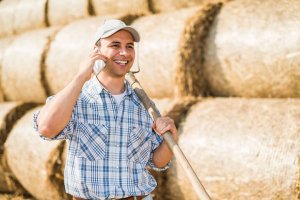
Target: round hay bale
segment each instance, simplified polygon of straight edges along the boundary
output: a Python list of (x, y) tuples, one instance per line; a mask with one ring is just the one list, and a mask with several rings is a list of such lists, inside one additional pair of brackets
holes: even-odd
[(72, 79), (78, 71), (79, 63), (88, 56), (94, 45), (93, 40), (95, 33), (99, 25), (106, 19), (113, 18), (117, 18), (122, 20), (126, 22), (132, 21), (133, 17), (126, 15), (113, 15), (115, 16), (96, 17), (92, 17), (87, 19), (79, 20), (75, 22), (69, 24), (59, 31), (54, 40), (51, 44), (46, 60), (46, 78), (49, 85), (50, 91), (51, 94), (55, 94), (66, 86)]
[(46, 27), (46, 15), (45, 13), (47, 0), (38, 0), (40, 1), (32, 0), (20, 0), (16, 5), (16, 7), (14, 11), (14, 17), (13, 24), (15, 32), (16, 33), (21, 33), (25, 31)]
[(2, 62), (4, 53), (7, 48), (13, 41), (13, 37), (4, 37), (6, 38), (1, 38), (0, 41), (0, 102), (3, 102), (4, 101), (4, 97), (3, 93), (1, 77), (2, 69)]
[(15, 122), (24, 115), (25, 112), (30, 109), (34, 106), (34, 104), (17, 102), (10, 102), (8, 103), (1, 103), (0, 106), (0, 192), (12, 192), (25, 193), (25, 191), (18, 183), (15, 177), (7, 167), (6, 161), (4, 156), (3, 155), (3, 146)]
[(101, 15), (101, 16), (114, 14), (116, 13), (120, 13), (137, 15), (150, 14), (148, 2), (147, 0), (129, 0), (125, 1), (113, 0), (115, 1), (109, 0), (92, 0), (92, 5), (96, 15)]
[(61, 177), (63, 177), (61, 169), (62, 160), (61, 158), (64, 146), (64, 142), (60, 141), (46, 141), (40, 138), (37, 132), (32, 128), (32, 117), (34, 112), (41, 108), (40, 107), (26, 113), (15, 125), (7, 139), (4, 152), (7, 159), (8, 166), (26, 190), (36, 198), (41, 200), (66, 199), (68, 198), (64, 190), (64, 185)]
[(6, 50), (3, 58), (1, 75), (3, 91), (6, 99), (10, 101), (19, 100), (30, 102), (44, 102), (49, 93), (48, 90), (47, 84), (44, 77), (44, 62), (47, 50), (52, 37), (56, 32), (58, 28), (50, 28), (37, 31), (27, 32), (23, 34), (18, 36), (10, 46)]
[(16, 5), (21, 1), (19, 0), (3, 0), (0, 4), (0, 22), (1, 26), (0, 33), (0, 37), (2, 37), (14, 34), (14, 18), (16, 7)]
[[(284, 199), (295, 200), (299, 198), (300, 192), (299, 184), (300, 156), (300, 148), (299, 144), (300, 132), (300, 99), (260, 99), (219, 98), (207, 100), (192, 107), (184, 123), (182, 123), (182, 129), (179, 141), (180, 146), (196, 172), (212, 199)], [(181, 167), (178, 163), (174, 162), (168, 173), (168, 180), (165, 194), (173, 199), (198, 199), (190, 183)]]
[(67, 0), (62, 1), (60, 0), (48, 0), (48, 20), (50, 25), (63, 25), (82, 18), (89, 16), (89, 9), (88, 11), (89, 1), (87, 0), (79, 0), (81, 1)]
[(202, 42), (206, 36), (208, 28), (214, 17), (220, 8), (220, 4), (206, 4), (200, 7), (194, 7), (166, 13), (142, 17), (136, 20), (132, 25), (140, 32), (141, 38), (139, 50), (139, 60), (141, 68), (141, 72), (136, 75), (147, 93), (154, 98), (168, 98), (176, 96), (183, 96), (190, 95), (194, 96), (203, 95), (205, 88), (202, 72), (202, 68), (199, 67), (202, 61)]
[(200, 5), (206, 2), (213, 3), (220, 2), (220, 0), (174, 0), (150, 0), (151, 4), (150, 6), (152, 9), (154, 13), (165, 12), (173, 11), (184, 8)]
[(221, 11), (211, 29), (207, 42), (205, 53), (205, 65), (204, 63), (205, 75), (212, 95), (217, 96), (261, 97), (300, 97), (300, 35), (300, 1), (296, 0), (287, 1), (285, 0), (276, 1), (270, 0), (263, 1), (257, 0), (239, 0), (226, 4)]

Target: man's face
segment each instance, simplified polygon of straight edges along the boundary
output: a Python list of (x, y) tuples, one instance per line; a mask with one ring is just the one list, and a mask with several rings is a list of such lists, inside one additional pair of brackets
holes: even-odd
[(110, 75), (120, 77), (124, 76), (131, 68), (133, 64), (135, 56), (134, 43), (132, 35), (127, 31), (125, 30), (120, 30), (114, 34), (109, 37), (101, 39), (101, 43), (100, 50), (102, 54), (108, 58), (108, 60), (106, 64), (106, 70)]

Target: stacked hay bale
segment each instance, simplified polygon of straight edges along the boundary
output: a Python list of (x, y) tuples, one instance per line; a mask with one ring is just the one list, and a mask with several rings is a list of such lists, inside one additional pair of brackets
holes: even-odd
[[(204, 51), (203, 73), (211, 95), (216, 96), (256, 97), (256, 99), (234, 98), (220, 98), (203, 100), (193, 107), (180, 127), (181, 133), (179, 143), (213, 200), (215, 199), (299, 199), (300, 195), (299, 161), (300, 115), (299, 82), (300, 78), (299, 65), (299, 19), (300, 3), (296, 1), (260, 1), (240, 0), (225, 4), (216, 18), (210, 30)], [(168, 174), (166, 195), (164, 199), (198, 199), (179, 164), (175, 162)], [(273, 97), (285, 97), (282, 99), (277, 99)]]
[(46, 27), (45, 18), (46, 0), (37, 1), (31, 0), (3, 0), (0, 4), (0, 22), (1, 26), (0, 33), (0, 37), (8, 36), (14, 34), (34, 29)]
[(112, 1), (106, 0), (91, 0), (92, 2), (93, 8), (96, 15), (102, 15), (100, 16), (111, 15), (117, 13), (122, 13), (134, 15), (139, 15), (150, 14), (149, 5), (149, 1), (147, 0), (134, 0), (120, 1), (116, 0)]
[[(203, 100), (193, 107), (189, 113), (183, 126), (179, 144), (187, 156), (203, 184), (213, 199), (263, 199), (267, 198), (274, 199), (297, 199), (299, 192), (299, 159), (300, 145), (299, 147), (300, 125), (299, 121), (300, 111), (300, 99), (266, 99), (218, 98), (214, 99)], [(176, 164), (170, 171), (168, 178), (168, 189), (165, 193), (173, 199), (198, 199), (195, 194), (181, 167)]]
[(7, 161), (5, 156), (4, 153), (4, 144), (14, 124), (14, 122), (18, 120), (23, 114), (34, 106), (35, 105), (30, 103), (12, 102), (8, 102), (4, 103), (1, 103), (0, 106), (0, 192), (14, 192), (16, 191), (21, 192), (25, 192), (25, 191), (18, 183), (14, 175), (10, 170), (7, 165), (6, 161)]
[(58, 25), (62, 25), (79, 19), (84, 18), (93, 14), (90, 10), (92, 8), (88, 0), (74, 1), (44, 0), (37, 1), (33, 0), (3, 0), (0, 4), (0, 25), (1, 23), (0, 37), (9, 36), (9, 35), (22, 33), (26, 31), (30, 31), (34, 29), (39, 29), (44, 28), (48, 26)]
[[(76, 73), (79, 62), (87, 56), (93, 45), (91, 41), (96, 29), (104, 19), (119, 18), (130, 24), (139, 14), (150, 14), (149, 11), (162, 12), (198, 4), (200, 6), (166, 13), (141, 17), (132, 23), (141, 33), (140, 58), (141, 72), (137, 76), (145, 90), (153, 99), (162, 114), (174, 117), (180, 133), (180, 144), (213, 199), (260, 199), (264, 198), (283, 199), (296, 199), (299, 194), (299, 149), (296, 142), (299, 135), (299, 100), (275, 99), (211, 99), (200, 101), (189, 96), (202, 96), (209, 94), (216, 96), (259, 97), (299, 97), (298, 42), (299, 4), (296, 0), (273, 2), (269, 0), (263, 2), (259, 1), (241, 0), (226, 4), (222, 9), (220, 3), (204, 4), (199, 1), (186, 1), (176, 2), (167, 8), (159, 1), (136, 1), (112, 3), (104, 0), (69, 1), (45, 0), (38, 3), (34, 10), (36, 21), (28, 14), (33, 1), (3, 0), (0, 4), (0, 37), (18, 34), (13, 43), (6, 43), (8, 47), (0, 45), (0, 54), (3, 48), (0, 76), (6, 100), (13, 101), (17, 100), (43, 102), (48, 95), (56, 93), (68, 83)], [(41, 140), (32, 128), (32, 110), (18, 121), (6, 140), (5, 151), (8, 167), (0, 170), (0, 184), (8, 184), (2, 174), (10, 168), (11, 177), (16, 177), (27, 191), (39, 199), (59, 199), (68, 198), (63, 190), (62, 168), (66, 151), (63, 142), (48, 142)], [(158, 175), (159, 186), (156, 192), (156, 199), (197, 199), (179, 164), (174, 162), (168, 174)], [(75, 20), (95, 14), (100, 16), (69, 23)], [(45, 29), (46, 26), (61, 25), (71, 23), (61, 29), (53, 27)], [(41, 27), (43, 30), (19, 34), (24, 31)], [(57, 6), (62, 4), (71, 6), (58, 6), (64, 11), (56, 12)], [(32, 21), (32, 25), (22, 24), (22, 20)], [(10, 187), (7, 191), (13, 192), (17, 187)], [(123, 14), (106, 15), (117, 12)], [(274, 39), (278, 48), (270, 48), (275, 46)], [(241, 147), (241, 140), (245, 142)], [(280, 122), (285, 124), (279, 127)], [(16, 15), (21, 12), (20, 17)]]
[(47, 19), (50, 26), (57, 25), (63, 25), (82, 18), (85, 18), (92, 14), (91, 9), (90, 1), (88, 0), (82, 0), (78, 1), (68, 0), (60, 1), (62, 0), (48, 0), (48, 8)]
[(137, 76), (148, 95), (154, 98), (170, 98), (190, 95), (195, 96), (201, 95), (205, 93), (205, 84), (202, 78), (203, 74), (203, 69), (199, 67), (203, 61), (202, 57), (203, 51), (202, 39), (206, 37), (208, 28), (214, 17), (220, 9), (220, 4), (204, 4), (204, 5), (167, 13), (152, 15), (139, 18), (132, 24), (140, 33), (142, 39), (139, 46), (139, 59), (141, 68), (141, 72), (137, 74)]
[(300, 39), (299, 29), (300, 23), (300, 2), (296, 0), (286, 1), (282, 0), (277, 2), (269, 0), (264, 2), (258, 1), (243, 0), (241, 1), (234, 1), (223, 8), (213, 25), (207, 41), (207, 46), (205, 54), (205, 75), (212, 95), (219, 96), (263, 97), (300, 97), (300, 49), (299, 45)]
[(54, 141), (50, 142), (43, 140), (39, 137), (37, 137), (37, 133), (32, 127), (32, 117), (34, 112), (41, 108), (39, 107), (28, 112), (17, 122), (9, 135), (5, 144), (5, 155), (7, 159), (7, 162), (11, 170), (23, 187), (37, 199), (67, 199), (68, 197), (65, 192), (64, 188), (62, 170), (61, 172), (62, 158), (62, 154), (64, 146), (64, 142), (60, 141)]
[(53, 35), (57, 32), (58, 28), (49, 28), (45, 29), (36, 31), (28, 32), (18, 36), (10, 46), (6, 50), (3, 56), (2, 66), (1, 73), (1, 78), (3, 87), (3, 91), (7, 100), (11, 101), (15, 101), (36, 102), (40, 103), (44, 102), (48, 94), (47, 89), (47, 84), (44, 79), (44, 63), (49, 44)]
[(13, 37), (7, 37), (5, 38), (1, 38), (0, 41), (0, 102), (3, 102), (4, 100), (3, 90), (1, 77), (2, 71), (2, 67), (3, 55), (7, 47), (12, 43), (13, 39)]

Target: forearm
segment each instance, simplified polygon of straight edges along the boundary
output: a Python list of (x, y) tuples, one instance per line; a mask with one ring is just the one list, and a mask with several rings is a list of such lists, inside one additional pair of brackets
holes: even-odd
[(75, 105), (79, 95), (82, 87), (86, 79), (80, 76), (77, 76), (62, 90), (48, 103), (42, 108), (38, 116), (37, 121), (39, 132), (44, 136), (50, 138), (55, 137), (68, 123), (71, 117), (73, 109)]
[(170, 161), (172, 159), (173, 155), (173, 154), (165, 141), (163, 141), (159, 147), (154, 151), (152, 160), (155, 166), (161, 168), (165, 167)]

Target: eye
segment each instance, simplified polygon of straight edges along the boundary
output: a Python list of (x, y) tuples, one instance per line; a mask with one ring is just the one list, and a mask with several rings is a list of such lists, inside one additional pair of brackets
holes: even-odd
[(127, 48), (130, 49), (134, 49), (134, 46), (132, 45), (128, 45)]

